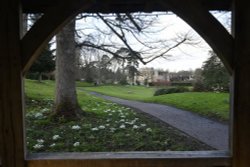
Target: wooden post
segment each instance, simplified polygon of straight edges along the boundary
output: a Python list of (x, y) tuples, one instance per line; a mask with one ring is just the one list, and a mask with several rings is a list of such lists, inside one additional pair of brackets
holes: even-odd
[(20, 24), (20, 9), (19, 0), (1, 0), (0, 5), (0, 18), (1, 22), (0, 31), (0, 94), (0, 157), (2, 160), (2, 167), (24, 167), (24, 150), (23, 133), (23, 129), (22, 94), (22, 84), (21, 67), (20, 44), (20, 31), (21, 33)]
[(233, 167), (249, 167), (250, 163), (250, 7), (246, 1), (242, 1), (234, 0), (233, 17), (233, 34), (235, 38), (234, 49), (234, 60), (235, 66), (233, 78), (234, 80), (234, 95), (233, 93), (234, 98), (233, 113), (234, 125), (233, 130), (234, 128), (233, 145)]

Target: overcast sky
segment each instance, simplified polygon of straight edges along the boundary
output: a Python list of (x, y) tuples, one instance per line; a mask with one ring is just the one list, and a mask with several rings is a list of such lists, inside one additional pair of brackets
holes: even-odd
[[(208, 51), (212, 49), (210, 47), (193, 29), (181, 19), (175, 15), (167, 15), (163, 17), (161, 17), (161, 21), (164, 25), (165, 22), (171, 23), (171, 26), (168, 27), (168, 33), (173, 34), (190, 31), (195, 37), (201, 41), (199, 45), (194, 46), (190, 46), (184, 45), (180, 47), (172, 52), (173, 56), (172, 60), (168, 61), (163, 59), (159, 59), (145, 66), (150, 67), (167, 69), (170, 71), (190, 70), (191, 69), (193, 70), (201, 67), (203, 62), (209, 57), (208, 52)], [(230, 13), (223, 13), (217, 12), (212, 14), (224, 25), (229, 29), (230, 25), (229, 26)], [(141, 65), (141, 67), (146, 67), (142, 65)]]
[[(173, 14), (170, 15), (158, 15), (159, 21), (158, 25), (167, 26), (166, 30), (162, 31), (160, 35), (153, 38), (169, 37), (168, 38), (174, 37), (177, 34), (189, 32), (196, 41), (200, 41), (199, 45), (192, 46), (188, 45), (184, 45), (170, 52), (171, 57), (170, 60), (161, 59), (157, 59), (150, 63), (145, 66), (141, 64), (140, 67), (150, 67), (159, 68), (171, 71), (189, 70), (193, 70), (201, 67), (203, 62), (209, 57), (208, 52), (211, 48), (207, 44), (192, 28), (181, 19)], [(228, 27), (231, 27), (228, 24), (230, 16), (230, 13), (222, 13), (216, 12), (214, 14), (218, 20), (224, 24)], [(103, 23), (96, 21), (90, 23), (91, 25), (95, 25), (104, 26)], [(84, 23), (78, 22), (77, 25), (82, 28), (85, 26), (86, 29), (86, 22)], [(119, 40), (120, 39), (113, 39), (119, 41)], [(84, 30), (87, 31), (89, 30)]]

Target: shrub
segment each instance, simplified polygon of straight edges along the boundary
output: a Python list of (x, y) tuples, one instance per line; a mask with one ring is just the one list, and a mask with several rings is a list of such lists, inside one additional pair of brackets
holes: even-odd
[(194, 83), (193, 90), (195, 92), (203, 92), (207, 91), (207, 90), (205, 86), (202, 81), (197, 81)]
[(125, 78), (121, 80), (120, 79), (119, 84), (124, 85), (128, 85), (128, 83), (126, 79)]
[(171, 82), (171, 86), (176, 86), (180, 87), (187, 86), (192, 86), (192, 82)]
[(187, 92), (190, 90), (188, 88), (184, 87), (170, 87), (172, 88), (159, 89), (155, 91), (154, 96), (157, 96), (167, 94), (178, 93)]

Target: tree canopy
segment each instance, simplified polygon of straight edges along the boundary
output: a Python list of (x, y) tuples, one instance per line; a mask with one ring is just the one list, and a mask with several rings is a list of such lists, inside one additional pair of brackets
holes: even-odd
[(213, 51), (211, 51), (209, 52), (210, 56), (207, 61), (204, 62), (202, 69), (203, 82), (205, 87), (209, 90), (224, 91), (228, 91), (229, 89), (229, 75), (225, 68), (223, 64), (217, 56)]

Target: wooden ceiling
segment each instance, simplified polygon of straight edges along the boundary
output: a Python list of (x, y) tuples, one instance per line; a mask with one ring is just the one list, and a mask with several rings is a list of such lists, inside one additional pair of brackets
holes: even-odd
[[(166, 11), (169, 9), (164, 8), (156, 2), (158, 1), (156, 0), (93, 0), (93, 4), (91, 8), (84, 12), (95, 13), (95, 12), (106, 13), (115, 13), (136, 12), (145, 12), (162, 11)], [(52, 7), (59, 3), (67, 3), (68, 0), (21, 0), (22, 5), (24, 14), (25, 13), (41, 13), (45, 12), (48, 8)], [(232, 0), (195, 0), (200, 2), (203, 6), (209, 10), (219, 10), (226, 11), (231, 10), (231, 6)], [(184, 1), (189, 1), (187, 0), (175, 0), (180, 2)], [(190, 0), (191, 4), (193, 0)]]

